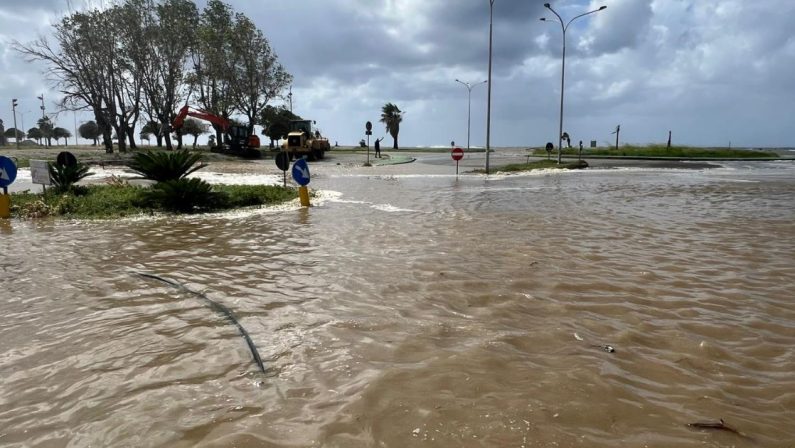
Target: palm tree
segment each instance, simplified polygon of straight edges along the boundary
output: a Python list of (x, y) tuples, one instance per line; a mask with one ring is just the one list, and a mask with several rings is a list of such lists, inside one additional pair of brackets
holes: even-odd
[(402, 113), (398, 107), (392, 103), (388, 103), (383, 106), (380, 122), (384, 123), (386, 127), (386, 131), (392, 136), (394, 141), (393, 145), (393, 149), (398, 150), (398, 136), (400, 128), (400, 124), (402, 121)]
[(43, 117), (37, 121), (38, 127), (42, 134), (42, 138), (45, 140), (47, 148), (51, 146), (51, 141), (53, 134), (54, 127), (49, 117)]

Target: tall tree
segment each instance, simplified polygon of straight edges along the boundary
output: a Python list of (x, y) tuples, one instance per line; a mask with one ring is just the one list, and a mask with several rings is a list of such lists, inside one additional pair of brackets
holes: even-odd
[[(192, 55), (193, 71), (191, 78), (192, 85), (198, 93), (198, 102), (201, 108), (212, 114), (229, 119), (234, 109), (234, 101), (231, 94), (232, 88), (228, 71), (229, 61), (233, 60), (232, 53), (232, 42), (236, 37), (234, 33), (233, 11), (230, 6), (219, 0), (209, 0), (206, 7), (201, 13), (199, 26), (197, 32), (197, 44)], [(223, 131), (220, 126), (213, 124), (218, 142), (223, 142)]]
[(382, 112), (380, 122), (384, 123), (386, 127), (386, 131), (393, 137), (393, 149), (398, 150), (398, 136), (400, 128), (400, 124), (402, 121), (402, 112), (397, 106), (391, 103), (387, 103), (382, 108)]
[[(191, 88), (186, 82), (188, 66), (187, 62), (192, 50), (196, 45), (196, 31), (199, 21), (199, 13), (195, 4), (189, 0), (163, 0), (156, 4), (153, 0), (128, 0), (129, 8), (137, 26), (129, 26), (130, 47), (136, 49), (131, 54), (131, 58), (142, 83), (145, 96), (144, 108), (150, 120), (160, 124), (162, 128), (168, 129), (179, 106), (187, 101)], [(158, 138), (158, 146), (161, 146), (164, 137), (167, 149), (173, 149), (169, 132), (156, 132), (150, 129)]]
[(234, 28), (234, 38), (231, 42), (231, 53), (232, 57), (227, 73), (231, 76), (230, 89), (236, 110), (248, 118), (249, 134), (253, 133), (255, 124), (268, 103), (290, 84), (292, 77), (279, 62), (267, 39), (248, 17), (242, 14), (236, 14)]
[(108, 54), (115, 52), (115, 42), (111, 34), (112, 28), (104, 11), (92, 10), (83, 12), (77, 12), (63, 18), (53, 26), (54, 30), (53, 34), (56, 44), (51, 44), (45, 36), (29, 44), (14, 43), (14, 47), (30, 61), (43, 61), (48, 67), (48, 76), (64, 95), (61, 105), (66, 108), (79, 109), (87, 107), (93, 111), (107, 152), (113, 152), (111, 137), (112, 119), (115, 115), (116, 105), (110, 87), (114, 71)]
[(98, 125), (93, 121), (88, 121), (88, 122), (81, 124), (78, 130), (79, 136), (85, 139), (89, 140), (93, 140), (93, 146), (97, 146), (97, 140), (101, 134)]

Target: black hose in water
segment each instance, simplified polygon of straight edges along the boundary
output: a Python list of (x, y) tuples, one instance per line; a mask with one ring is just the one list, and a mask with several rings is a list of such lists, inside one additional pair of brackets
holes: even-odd
[(265, 368), (262, 360), (251, 338), (248, 333), (229, 309), (225, 306), (209, 298), (205, 294), (194, 291), (175, 281), (151, 274), (143, 273), (135, 273), (139, 276), (152, 279), (159, 281), (197, 296), (202, 299), (214, 310), (222, 314), (237, 327), (241, 335), (245, 340), (253, 357), (255, 362), (263, 373), (265, 373)]

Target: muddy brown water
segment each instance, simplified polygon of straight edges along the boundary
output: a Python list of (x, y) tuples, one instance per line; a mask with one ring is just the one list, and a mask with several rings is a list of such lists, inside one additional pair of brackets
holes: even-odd
[[(449, 161), (430, 155), (413, 164), (365, 170), (331, 162), (315, 170), (312, 186), (323, 191), (310, 210), (293, 207), (184, 218), (152, 218), (105, 222), (38, 221), (1, 223), (0, 370), (0, 447), (162, 446), (179, 447), (620, 447), (793, 447), (795, 436), (795, 166), (786, 163), (736, 164), (713, 170), (610, 170), (525, 176), (453, 176)], [(138, 275), (139, 271), (174, 279), (231, 308), (257, 345), (268, 370), (260, 374), (236, 329), (192, 294)], [(688, 428), (688, 423), (721, 419), (745, 435)], [(249, 165), (245, 170), (272, 172), (270, 166)]]

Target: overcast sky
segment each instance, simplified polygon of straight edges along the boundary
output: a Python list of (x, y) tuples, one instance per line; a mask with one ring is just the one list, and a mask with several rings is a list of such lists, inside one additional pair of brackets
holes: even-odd
[[(664, 143), (671, 129), (674, 143), (708, 146), (795, 146), (795, 0), (558, 0), (551, 3), (565, 20), (605, 4), (607, 10), (576, 20), (566, 32), (567, 44), (564, 130), (570, 133), (574, 142), (596, 140), (602, 145), (615, 139), (610, 133), (620, 124), (622, 143)], [(228, 0), (235, 9), (251, 17), (270, 40), (282, 63), (293, 76), (293, 107), (296, 114), (315, 120), (326, 136), (342, 145), (355, 144), (363, 135), (365, 121), (377, 122), (384, 103), (393, 102), (405, 112), (400, 134), (401, 146), (467, 145), (467, 89), (454, 79), (475, 83), (487, 79), (489, 0)], [(562, 33), (558, 23), (539, 21), (541, 17), (553, 18), (540, 0), (495, 0), (491, 146), (535, 146), (557, 140), (560, 92)], [(51, 32), (51, 24), (69, 10), (68, 0), (0, 0), (0, 115), (7, 128), (13, 126), (11, 98), (19, 98), (18, 118), (29, 129), (41, 112), (37, 96), (44, 92), (47, 112), (55, 112), (56, 91), (46, 80), (45, 67), (29, 64), (9, 47), (13, 40), (26, 42)], [(485, 146), (487, 91), (485, 83), (472, 89), (471, 146)], [(74, 114), (65, 112), (57, 117), (58, 125), (73, 130)], [(387, 135), (381, 124), (375, 125), (375, 136)], [(71, 5), (83, 6), (85, 0), (72, 0)], [(92, 117), (78, 115), (79, 122)]]

